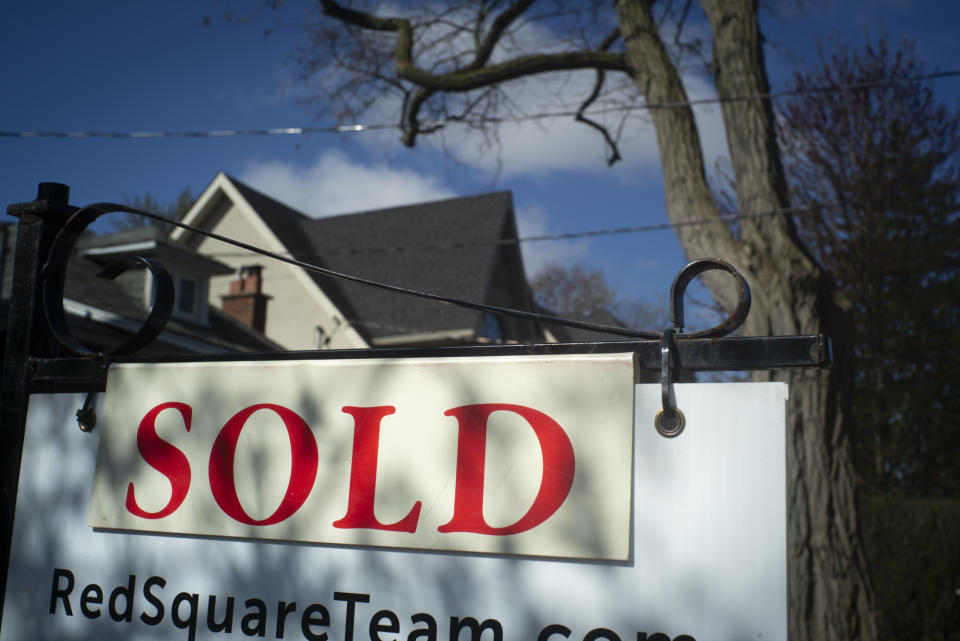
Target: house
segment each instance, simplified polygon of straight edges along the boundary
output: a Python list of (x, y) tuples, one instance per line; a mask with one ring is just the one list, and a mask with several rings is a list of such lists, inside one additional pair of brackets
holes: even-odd
[[(549, 336), (537, 323), (416, 299), (324, 276), (179, 229), (169, 235), (158, 227), (142, 227), (105, 235), (85, 235), (70, 261), (64, 304), (75, 336), (88, 346), (99, 351), (119, 344), (138, 329), (152, 298), (152, 280), (145, 269), (132, 269), (114, 280), (96, 278), (97, 271), (116, 258), (130, 253), (157, 260), (171, 272), (177, 289), (173, 315), (162, 335), (141, 354), (161, 354), (475, 344), (503, 342), (544, 342)], [(319, 219), (310, 218), (222, 173), (216, 176), (184, 218), (186, 223), (284, 255), (347, 274), (445, 296), (504, 307), (535, 310), (520, 255), (511, 195), (502, 192)], [(0, 323), (5, 327), (6, 304), (9, 299), (15, 224), (0, 224)]]
[[(232, 274), (231, 267), (170, 241), (165, 231), (156, 227), (141, 227), (113, 234), (83, 236), (68, 263), (63, 303), (71, 333), (83, 344), (96, 351), (105, 351), (117, 347), (137, 332), (148, 313), (153, 294), (153, 281), (144, 267), (130, 269), (114, 280), (97, 277), (98, 272), (115, 258), (132, 254), (155, 259), (166, 267), (175, 280), (178, 295), (170, 321), (157, 339), (138, 353), (145, 355), (161, 355), (264, 351), (280, 350), (279, 345), (219, 308), (207, 306), (206, 290), (209, 277)], [(11, 291), (16, 224), (0, 224), (0, 329), (5, 333)]]
[(271, 351), (281, 349), (279, 345), (219, 306), (208, 304), (209, 280), (215, 277), (233, 276), (233, 270), (227, 265), (170, 240), (166, 230), (156, 227), (141, 227), (101, 236), (92, 236), (82, 239), (68, 269), (64, 306), (66, 312), (77, 318), (87, 334), (108, 329), (135, 332), (146, 315), (153, 296), (153, 279), (144, 267), (133, 267), (112, 281), (96, 277), (95, 273), (117, 258), (131, 254), (155, 260), (165, 267), (173, 279), (176, 293), (172, 313), (164, 331), (154, 343), (138, 353), (197, 353)]
[[(64, 304), (77, 337), (94, 350), (118, 345), (138, 329), (153, 296), (153, 281), (145, 268), (133, 269), (112, 281), (94, 277), (98, 270), (120, 256), (134, 254), (157, 260), (170, 271), (177, 289), (173, 315), (162, 335), (140, 354), (166, 354), (391, 347), (420, 347), (581, 340), (608, 340), (617, 338), (397, 294), (327, 276), (179, 228), (169, 233), (158, 227), (141, 227), (105, 235), (85, 235), (70, 262)], [(541, 311), (533, 301), (522, 263), (511, 194), (499, 192), (323, 218), (309, 217), (220, 172), (184, 217), (184, 223), (308, 264), (375, 281), (462, 300), (527, 311)], [(1, 225), (0, 298), (8, 299), (14, 225)], [(5, 305), (0, 299), (0, 315), (5, 315)]]
[[(311, 218), (220, 172), (183, 219), (185, 223), (310, 264), (375, 281), (469, 301), (532, 311), (534, 306), (521, 259), (512, 200), (507, 191), (324, 218)], [(234, 274), (210, 274), (208, 306), (229, 309), (284, 348), (293, 350), (314, 349), (461, 345), (506, 342), (544, 342), (547, 336), (537, 323), (404, 296), (310, 272), (301, 267), (273, 260), (198, 234), (176, 228), (171, 234), (171, 240), (197, 253), (230, 266)]]

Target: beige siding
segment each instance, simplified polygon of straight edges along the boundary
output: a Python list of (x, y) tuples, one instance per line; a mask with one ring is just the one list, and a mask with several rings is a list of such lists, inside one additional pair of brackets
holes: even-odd
[[(343, 319), (313, 284), (308, 275), (300, 268), (247, 252), (213, 239), (204, 238), (197, 247), (199, 251), (233, 267), (262, 265), (262, 291), (269, 296), (265, 332), (268, 337), (290, 350), (318, 349), (316, 327), (321, 326), (330, 340), (326, 348), (353, 348), (366, 346), (356, 333), (348, 329)], [(258, 226), (234, 203), (210, 231), (253, 245), (270, 249)], [(229, 283), (233, 276), (221, 276), (210, 279), (209, 305), (220, 308), (222, 296), (228, 292)]]

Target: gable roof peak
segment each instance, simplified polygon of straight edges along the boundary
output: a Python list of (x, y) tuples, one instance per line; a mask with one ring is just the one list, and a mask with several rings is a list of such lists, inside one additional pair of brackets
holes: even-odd
[[(496, 263), (506, 254), (516, 254), (513, 264), (520, 264), (518, 246), (504, 246), (499, 240), (516, 236), (512, 195), (508, 190), (369, 210), (314, 219), (224, 173), (216, 178), (232, 198), (242, 197), (246, 204), (241, 208), (264, 223), (264, 230), (295, 258), (343, 273), (454, 298), (483, 302), (490, 296)], [(398, 333), (415, 334), (463, 332), (472, 336), (481, 326), (478, 312), (448, 305), (432, 304), (309, 272), (310, 278), (342, 313), (344, 317), (368, 342)]]

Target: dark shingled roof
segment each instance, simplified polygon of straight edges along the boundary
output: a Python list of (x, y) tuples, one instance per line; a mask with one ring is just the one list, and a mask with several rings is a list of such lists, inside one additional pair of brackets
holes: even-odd
[[(253, 351), (269, 351), (280, 349), (277, 345), (255, 330), (231, 317), (212, 305), (209, 310), (208, 324), (204, 325), (172, 317), (166, 325), (165, 332), (160, 335), (155, 342), (137, 353), (141, 355), (187, 353), (186, 349), (167, 343), (165, 336), (168, 330), (184, 337), (207, 343), (216, 351), (238, 352)], [(124, 289), (117, 281), (99, 278), (95, 275), (102, 269), (97, 263), (81, 256), (74, 256), (70, 260), (65, 288), (65, 297), (129, 319), (144, 320), (148, 312), (142, 303)], [(79, 318), (69, 321), (79, 340), (99, 349), (114, 347), (122, 342), (121, 337), (130, 336), (128, 332)]]
[[(513, 207), (510, 192), (500, 192), (324, 218), (312, 219), (274, 200), (231, 178), (237, 189), (296, 258), (340, 272), (390, 284), (472, 301), (485, 302), (489, 300), (491, 280), (503, 247), (497, 241), (513, 234)], [(449, 305), (419, 300), (316, 274), (310, 275), (365, 337), (374, 338), (404, 334), (465, 329), (480, 330), (481, 313)]]

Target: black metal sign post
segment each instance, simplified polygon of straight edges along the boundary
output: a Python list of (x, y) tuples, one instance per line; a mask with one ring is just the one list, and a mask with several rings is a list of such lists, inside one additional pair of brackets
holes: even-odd
[(64, 184), (40, 183), (36, 201), (8, 207), (8, 213), (18, 219), (11, 297), (8, 310), (4, 359), (0, 392), (0, 497), (0, 557), (3, 571), (0, 577), (0, 603), (5, 595), (7, 574), (19, 477), (28, 396), (31, 390), (32, 364), (35, 358), (56, 358), (60, 353), (58, 345), (44, 320), (40, 297), (43, 263), (57, 233), (75, 209), (68, 205), (69, 190)]
[[(63, 311), (63, 282), (66, 264), (76, 239), (86, 226), (105, 212), (124, 211), (153, 218), (160, 217), (119, 205), (99, 204), (80, 209), (68, 205), (69, 187), (54, 183), (41, 183), (36, 201), (8, 206), (8, 213), (19, 218), (0, 401), (0, 470), (2, 485), (2, 512), (0, 526), (0, 589), (5, 592), (29, 393), (45, 391), (89, 391), (88, 401), (77, 414), (81, 429), (92, 429), (96, 421), (90, 402), (93, 393), (103, 389), (109, 362), (275, 361), (280, 360), (388, 358), (616, 353), (634, 353), (636, 369), (659, 372), (664, 407), (655, 420), (656, 429), (665, 437), (677, 436), (683, 428), (683, 414), (670, 404), (670, 385), (681, 371), (752, 370), (826, 366), (830, 362), (827, 341), (822, 335), (775, 337), (725, 337), (744, 321), (750, 306), (749, 285), (731, 265), (716, 259), (695, 260), (678, 274), (671, 290), (671, 310), (674, 327), (656, 333), (593, 325), (539, 314), (441, 298), (429, 293), (413, 292), (318, 268), (179, 223), (174, 224), (301, 267), (394, 292), (532, 320), (620, 334), (624, 340), (598, 342), (423, 348), (368, 349), (146, 357), (132, 355), (161, 332), (172, 308), (172, 285), (163, 267), (137, 256), (107, 267), (101, 275), (111, 279), (133, 262), (148, 263), (158, 293), (148, 320), (132, 339), (108, 353), (94, 353), (72, 338)], [(694, 277), (711, 268), (730, 272), (738, 289), (739, 303), (734, 313), (719, 326), (691, 334), (683, 331), (683, 292)]]

